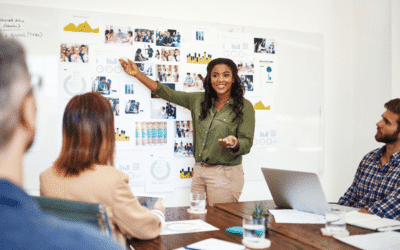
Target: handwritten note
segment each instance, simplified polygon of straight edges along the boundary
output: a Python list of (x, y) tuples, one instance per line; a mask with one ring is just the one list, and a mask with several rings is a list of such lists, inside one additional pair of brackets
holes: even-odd
[(39, 38), (43, 37), (43, 33), (41, 31), (33, 30), (33, 28), (26, 28), (28, 25), (29, 27), (28, 23), (25, 19), (19, 18), (0, 18), (0, 30), (6, 37), (15, 38)]

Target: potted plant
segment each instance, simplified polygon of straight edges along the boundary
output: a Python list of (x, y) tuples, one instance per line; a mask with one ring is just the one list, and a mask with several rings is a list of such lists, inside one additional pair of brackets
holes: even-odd
[(254, 209), (252, 213), (252, 216), (256, 218), (259, 217), (265, 217), (265, 232), (267, 233), (269, 229), (268, 226), (269, 213), (267, 209), (266, 211), (263, 206), (262, 202), (258, 202), (260, 203), (256, 203)]

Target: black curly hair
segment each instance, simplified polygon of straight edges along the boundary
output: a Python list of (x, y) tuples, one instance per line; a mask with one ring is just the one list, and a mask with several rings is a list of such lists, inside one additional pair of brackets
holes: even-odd
[(233, 121), (238, 119), (241, 124), (243, 117), (243, 99), (245, 88), (238, 75), (238, 70), (236, 64), (232, 60), (225, 58), (218, 58), (213, 60), (208, 64), (207, 69), (207, 74), (204, 80), (205, 98), (201, 105), (201, 113), (199, 117), (202, 121), (207, 117), (209, 109), (211, 109), (212, 105), (212, 98), (217, 99), (217, 95), (211, 84), (211, 72), (214, 67), (219, 64), (224, 64), (228, 66), (231, 70), (235, 81), (232, 85), (231, 96), (234, 100), (232, 104), (230, 104), (233, 110), (237, 114)]

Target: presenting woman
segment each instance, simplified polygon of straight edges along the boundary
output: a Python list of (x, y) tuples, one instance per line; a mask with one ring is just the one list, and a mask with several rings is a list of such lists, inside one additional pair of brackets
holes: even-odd
[(40, 192), (42, 196), (86, 202), (104, 204), (106, 209), (113, 234), (122, 244), (126, 244), (125, 237), (129, 236), (141, 239), (151, 239), (158, 236), (165, 220), (163, 207), (160, 202), (156, 203), (151, 211), (141, 205), (136, 197), (132, 194), (129, 184), (129, 176), (114, 167), (113, 163), (115, 144), (114, 116), (109, 102), (101, 94), (92, 92), (73, 97), (67, 105), (63, 119), (63, 140), (61, 153), (53, 166), (41, 173), (40, 178)]
[(237, 73), (237, 68), (234, 62), (229, 59), (220, 58), (211, 61), (207, 67), (207, 74), (204, 80), (204, 86), (205, 92), (188, 93), (174, 90), (158, 82), (153, 81), (140, 72), (134, 62), (130, 60), (126, 61), (122, 59), (119, 60), (126, 73), (135, 77), (147, 87), (156, 95), (168, 101), (184, 107), (191, 111), (194, 132), (193, 139), (193, 151), (196, 163), (194, 167), (194, 174), (192, 182), (191, 191), (203, 191), (207, 193), (207, 199), (209, 206), (215, 203), (238, 202), (244, 183), (242, 163), (242, 155), (249, 153), (253, 142), (255, 119), (255, 113), (251, 103), (243, 97), (244, 93), (244, 88)]

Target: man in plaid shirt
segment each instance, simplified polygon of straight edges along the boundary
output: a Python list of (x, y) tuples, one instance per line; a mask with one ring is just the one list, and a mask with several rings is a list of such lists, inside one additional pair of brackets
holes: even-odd
[(375, 149), (366, 155), (361, 162), (356, 173), (353, 183), (343, 196), (339, 200), (337, 204), (361, 208), (361, 212), (374, 214), (382, 217), (400, 220), (400, 99), (393, 99), (385, 104), (386, 111), (382, 114), (382, 118), (377, 124), (377, 132), (375, 136), (375, 140), (386, 144), (381, 148)]

